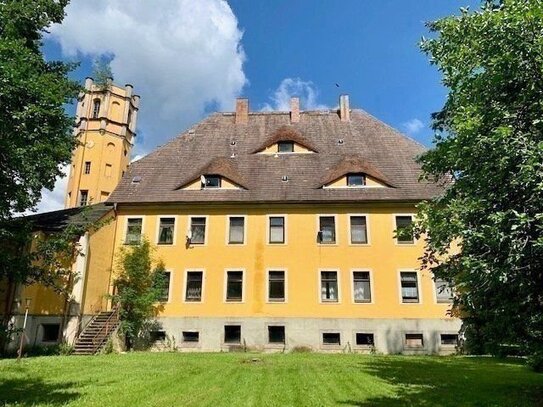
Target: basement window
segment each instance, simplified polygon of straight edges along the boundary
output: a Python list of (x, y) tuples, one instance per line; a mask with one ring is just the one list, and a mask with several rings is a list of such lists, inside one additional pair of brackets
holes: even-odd
[(323, 333), (322, 336), (322, 341), (323, 345), (341, 345), (340, 338), (340, 333), (333, 332), (335, 333)]
[(458, 343), (458, 334), (441, 334), (440, 337), (440, 344), (443, 346), (456, 346)]
[(52, 324), (42, 324), (42, 331), (43, 329), (42, 338), (42, 342), (57, 342), (58, 340), (60, 328), (60, 324), (56, 323)]
[(281, 141), (277, 143), (278, 150), (276, 151), (279, 153), (290, 153), (294, 152), (294, 143), (291, 141)]
[(271, 344), (284, 344), (285, 342), (285, 327), (283, 326), (268, 326), (268, 342)]
[(198, 343), (199, 341), (199, 332), (197, 331), (183, 331), (182, 334), (183, 342), (194, 343)]
[(405, 334), (405, 346), (409, 348), (423, 348), (424, 344), (423, 338), (423, 334), (419, 333), (407, 333), (409, 334)]
[(157, 330), (159, 331), (151, 331), (149, 334), (151, 343), (166, 341), (166, 332), (162, 330)]
[(237, 344), (241, 343), (241, 326), (239, 325), (225, 325), (224, 330), (224, 343), (233, 344)]
[(356, 345), (359, 346), (373, 346), (375, 342), (374, 341), (374, 334), (372, 333), (356, 333)]

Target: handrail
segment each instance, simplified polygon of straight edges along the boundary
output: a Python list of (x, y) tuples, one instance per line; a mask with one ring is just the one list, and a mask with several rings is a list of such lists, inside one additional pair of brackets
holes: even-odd
[[(95, 335), (92, 340), (93, 346), (92, 352), (95, 353), (104, 342), (110, 332), (109, 328), (111, 323), (113, 325), (117, 324), (119, 317), (119, 306), (118, 304), (113, 307), (111, 314), (105, 322), (103, 326)], [(105, 332), (103, 335), (102, 332), (105, 328)]]

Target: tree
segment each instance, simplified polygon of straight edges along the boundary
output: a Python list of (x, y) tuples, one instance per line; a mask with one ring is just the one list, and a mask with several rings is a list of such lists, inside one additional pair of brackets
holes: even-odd
[(543, 38), (543, 2), (532, 0), (485, 1), (477, 13), (463, 9), (461, 15), (444, 18), (428, 24), (434, 38), (422, 40), (421, 47), (443, 75), (443, 82), (449, 91), (445, 104), (440, 112), (433, 114), (434, 147), (420, 157), (425, 179), (443, 182), (446, 190), (442, 196), (421, 205), (417, 232), (427, 236), (423, 266), (432, 270), (438, 278), (446, 279), (457, 288), (453, 311), (461, 315), (466, 329), (467, 343), (473, 351), (498, 353), (504, 344), (513, 344), (531, 355), (533, 366), (543, 370)]
[(153, 267), (153, 261), (151, 257), (151, 246), (147, 240), (143, 240), (141, 243), (130, 248), (122, 250), (119, 258), (117, 275), (115, 282), (117, 294), (113, 296), (113, 301), (120, 305), (120, 330), (125, 336), (125, 342), (127, 349), (132, 349), (137, 339), (144, 333), (148, 322), (157, 315), (161, 307), (158, 302), (163, 298), (166, 285), (164, 265), (159, 260)]

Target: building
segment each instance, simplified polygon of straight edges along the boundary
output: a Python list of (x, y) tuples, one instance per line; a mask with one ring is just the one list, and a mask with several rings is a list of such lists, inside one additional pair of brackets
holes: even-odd
[[(181, 350), (219, 351), (240, 348), (286, 350), (301, 347), (334, 351), (375, 351), (387, 353), (445, 353), (454, 351), (461, 321), (449, 316), (450, 290), (419, 265), (424, 243), (408, 235), (395, 233), (410, 224), (416, 211), (416, 204), (442, 193), (439, 185), (419, 182), (420, 169), (415, 159), (425, 148), (361, 110), (350, 109), (348, 96), (342, 95), (339, 110), (301, 111), (298, 98), (292, 98), (290, 112), (250, 112), (248, 99), (237, 99), (235, 113), (215, 113), (148, 155), (132, 164), (105, 203), (116, 207), (106, 243), (111, 249), (111, 264), (121, 247), (138, 243), (143, 235), (156, 247), (156, 255), (167, 265), (169, 285), (158, 321), (163, 328), (155, 335), (173, 337)], [(112, 278), (105, 264), (86, 268), (88, 285), (81, 286), (84, 293), (107, 279), (110, 291)], [(81, 320), (89, 319), (98, 310), (82, 305)], [(76, 168), (86, 160), (76, 153)], [(71, 200), (77, 188), (70, 184)], [(110, 191), (100, 186), (93, 191)], [(104, 162), (100, 154), (93, 159)]]

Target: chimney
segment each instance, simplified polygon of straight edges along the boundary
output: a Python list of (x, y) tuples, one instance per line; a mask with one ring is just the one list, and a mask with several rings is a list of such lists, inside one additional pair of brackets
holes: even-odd
[(349, 97), (347, 94), (342, 94), (341, 96), (340, 94), (339, 108), (339, 112), (340, 120), (346, 122), (350, 121)]
[(249, 106), (249, 100), (246, 98), (237, 98), (236, 100), (236, 104), (235, 123), (238, 124), (247, 124), (248, 122)]
[(300, 105), (299, 98), (297, 97), (292, 97), (290, 100), (290, 115), (291, 123), (298, 123), (300, 120)]

